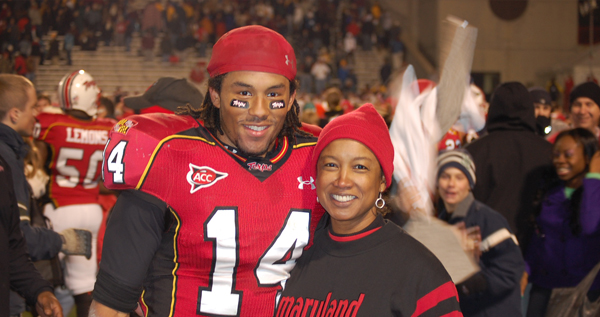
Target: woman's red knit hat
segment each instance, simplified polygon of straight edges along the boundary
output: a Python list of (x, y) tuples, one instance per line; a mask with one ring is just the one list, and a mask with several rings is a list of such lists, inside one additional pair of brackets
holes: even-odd
[(369, 148), (376, 156), (382, 168), (386, 183), (386, 187), (390, 187), (392, 180), (394, 154), (394, 150), (387, 125), (381, 115), (377, 112), (372, 104), (367, 103), (356, 110), (347, 114), (342, 115), (334, 119), (324, 127), (320, 135), (316, 146), (313, 153), (312, 164), (316, 174), (316, 168), (319, 157), (324, 148), (332, 142), (338, 139), (351, 139), (360, 142)]

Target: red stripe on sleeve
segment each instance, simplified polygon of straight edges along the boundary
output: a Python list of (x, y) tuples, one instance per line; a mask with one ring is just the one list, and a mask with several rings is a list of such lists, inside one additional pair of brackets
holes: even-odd
[[(442, 285), (425, 295), (417, 301), (417, 305), (415, 311), (412, 316), (419, 316), (423, 313), (436, 306), (440, 302), (452, 297), (456, 297), (458, 302), (458, 296), (455, 285), (452, 281), (450, 281)], [(453, 316), (452, 314), (448, 316)]]

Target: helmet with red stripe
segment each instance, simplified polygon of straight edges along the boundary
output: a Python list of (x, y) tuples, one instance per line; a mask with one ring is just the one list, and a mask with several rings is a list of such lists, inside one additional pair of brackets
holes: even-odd
[(91, 75), (83, 70), (78, 70), (63, 77), (59, 83), (58, 88), (58, 97), (61, 108), (65, 110), (73, 109), (82, 111), (93, 117), (97, 114), (97, 110), (100, 91)]

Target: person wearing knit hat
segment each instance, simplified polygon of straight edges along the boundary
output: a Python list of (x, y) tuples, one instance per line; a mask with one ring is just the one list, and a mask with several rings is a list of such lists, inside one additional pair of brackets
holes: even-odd
[(520, 281), (524, 268), (524, 263), (516, 237), (512, 234), (507, 221), (503, 216), (486, 205), (474, 199), (472, 192), (476, 182), (475, 167), (471, 155), (465, 150), (459, 149), (443, 152), (438, 156), (436, 177), (438, 193), (440, 198), (438, 206), (438, 217), (452, 225), (458, 225), (459, 230), (465, 230), (465, 245), (472, 247), (466, 251), (471, 253), (474, 259), (480, 265), (480, 271), (466, 280), (456, 285), (460, 298), (460, 306), (464, 316), (520, 316), (521, 301)]
[(353, 139), (365, 145), (375, 154), (382, 169), (385, 180), (385, 187), (382, 191), (391, 185), (393, 168), (394, 152), (387, 126), (372, 104), (365, 104), (356, 110), (345, 115), (340, 116), (335, 119), (335, 124), (329, 124), (322, 130), (320, 135), (312, 157), (312, 166), (316, 168), (322, 150), (333, 141), (339, 139)]
[(182, 96), (182, 87), (173, 87), (175, 80), (161, 80), (141, 98), (132, 99), (144, 107), (157, 101), (159, 105), (189, 103), (175, 114), (158, 113), (132, 116), (123, 119), (112, 129), (105, 149), (106, 159), (103, 163), (104, 184), (108, 188), (123, 191), (114, 207), (104, 243), (102, 260), (94, 292), (93, 309), (98, 316), (125, 315), (135, 309), (140, 295), (144, 302), (142, 309), (145, 316), (272, 316), (282, 287), (305, 247), (309, 245), (319, 222), (325, 211), (318, 202), (310, 163), (320, 127), (303, 127), (299, 120), (299, 108), (296, 98), (296, 60), (293, 48), (279, 33), (262, 26), (254, 25), (234, 29), (226, 33), (214, 44), (208, 67), (208, 90), (202, 100), (186, 100), (200, 97), (198, 93)]
[(571, 116), (574, 129), (575, 128), (584, 128), (592, 132), (598, 137), (600, 134), (600, 130), (598, 126), (600, 122), (600, 87), (593, 82), (586, 82), (575, 87), (569, 96)]
[[(371, 104), (366, 104), (356, 110), (333, 119), (322, 131), (313, 154), (312, 167), (316, 169), (316, 190), (319, 201), (328, 213), (325, 229), (315, 232), (314, 246), (303, 254), (286, 284), (277, 309), (276, 316), (294, 316), (301, 311), (306, 315), (332, 314), (350, 316), (414, 316), (423, 314), (433, 316), (460, 314), (456, 290), (448, 274), (434, 255), (395, 224), (384, 219), (382, 215), (385, 202), (381, 195), (391, 183), (394, 153), (386, 123)], [(326, 301), (338, 301), (338, 306), (329, 306)], [(310, 303), (326, 303), (322, 308), (317, 304)]]
[(552, 130), (552, 121), (551, 117), (552, 111), (552, 102), (550, 94), (544, 88), (538, 87), (529, 88), (529, 92), (534, 104), (535, 115), (536, 121), (536, 132), (538, 135), (545, 136), (549, 134)]
[(437, 162), (437, 177), (439, 178), (440, 174), (448, 167), (454, 167), (460, 170), (467, 178), (471, 190), (474, 188), (476, 180), (475, 167), (471, 156), (467, 150), (461, 149), (457, 149), (453, 151), (445, 151), (441, 153), (438, 157)]

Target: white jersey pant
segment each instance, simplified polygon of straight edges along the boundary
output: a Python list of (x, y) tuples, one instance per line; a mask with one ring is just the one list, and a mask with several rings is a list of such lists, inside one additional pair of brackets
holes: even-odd
[[(64, 258), (65, 262), (65, 270), (64, 274), (66, 286), (76, 295), (84, 294), (93, 290), (97, 271), (97, 257), (96, 252), (98, 231), (100, 227), (102, 219), (102, 210), (100, 205), (96, 204), (90, 204), (72, 205), (56, 208), (51, 204), (46, 204), (44, 210), (44, 215), (49, 218), (52, 223), (54, 231), (58, 232), (70, 228), (84, 229), (92, 231), (92, 256), (89, 260), (82, 256), (67, 256)], [(61, 258), (65, 255), (61, 253)]]

